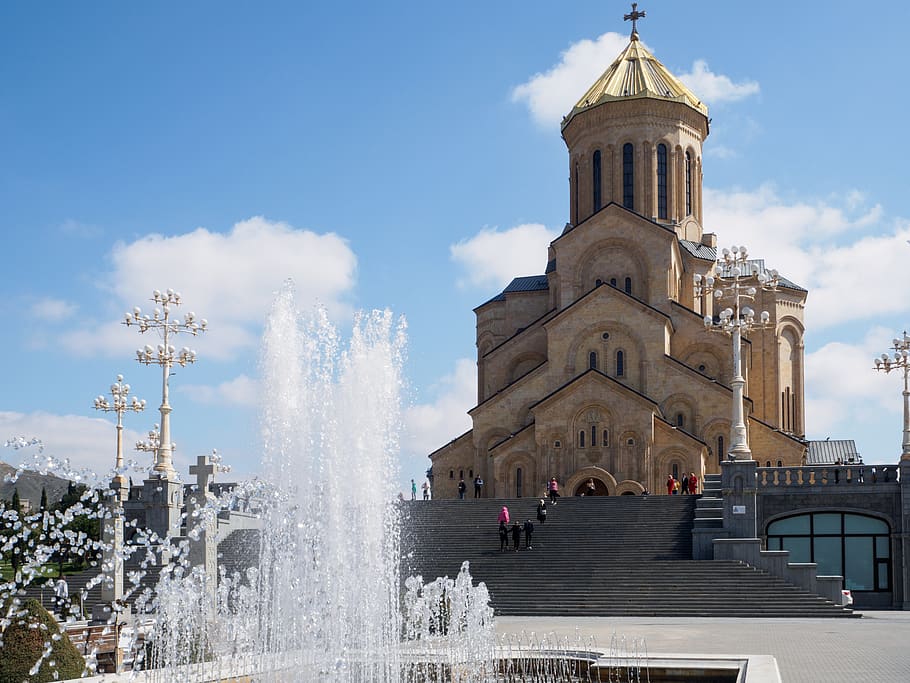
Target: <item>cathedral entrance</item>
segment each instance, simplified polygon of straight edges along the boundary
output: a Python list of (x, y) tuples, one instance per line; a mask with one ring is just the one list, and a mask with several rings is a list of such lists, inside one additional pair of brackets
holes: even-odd
[[(582, 481), (577, 485), (573, 494), (575, 496), (609, 496), (609, 491), (605, 483), (598, 478), (594, 477), (595, 478), (586, 479)], [(589, 491), (589, 481), (593, 481), (594, 485), (593, 493)]]

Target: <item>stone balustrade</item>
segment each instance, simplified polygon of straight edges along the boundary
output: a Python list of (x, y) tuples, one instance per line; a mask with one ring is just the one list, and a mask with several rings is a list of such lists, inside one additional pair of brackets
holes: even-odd
[(885, 484), (898, 485), (898, 465), (832, 465), (829, 466), (779, 467), (757, 467), (757, 485), (759, 489), (782, 487), (858, 486)]

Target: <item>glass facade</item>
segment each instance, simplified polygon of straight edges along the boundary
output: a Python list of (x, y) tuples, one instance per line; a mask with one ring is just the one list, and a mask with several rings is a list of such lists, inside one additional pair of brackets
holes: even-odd
[(836, 512), (816, 512), (792, 516), (774, 521), (767, 528), (767, 549), (772, 550), (789, 550), (791, 562), (815, 562), (818, 566), (818, 576), (839, 575), (844, 577), (845, 588), (854, 591), (892, 591), (890, 563), (890, 529), (888, 524), (880, 519), (860, 514)]

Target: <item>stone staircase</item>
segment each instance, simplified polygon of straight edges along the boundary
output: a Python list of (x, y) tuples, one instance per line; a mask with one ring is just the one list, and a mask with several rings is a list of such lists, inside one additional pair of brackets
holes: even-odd
[[(508, 499), (419, 501), (402, 503), (402, 577), (420, 573), (426, 580), (445, 575), (454, 577), (465, 559), (475, 580), (486, 582), (496, 615), (614, 616), (844, 617), (853, 612), (737, 561), (697, 561), (692, 559), (692, 530), (696, 524), (717, 523), (714, 485), (720, 482), (706, 481), (707, 496), (640, 496), (561, 498), (557, 506), (550, 506), (546, 524), (538, 524), (535, 515), (537, 499)], [(531, 519), (535, 526), (531, 549), (500, 551), (496, 519), (503, 504), (509, 508), (513, 520)]]

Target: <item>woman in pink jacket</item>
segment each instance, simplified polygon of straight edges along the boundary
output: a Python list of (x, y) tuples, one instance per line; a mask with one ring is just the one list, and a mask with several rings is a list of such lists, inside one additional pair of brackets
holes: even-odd
[(507, 525), (510, 523), (510, 518), (509, 511), (507, 506), (503, 506), (499, 514), (498, 519), (499, 524), (504, 523)]

